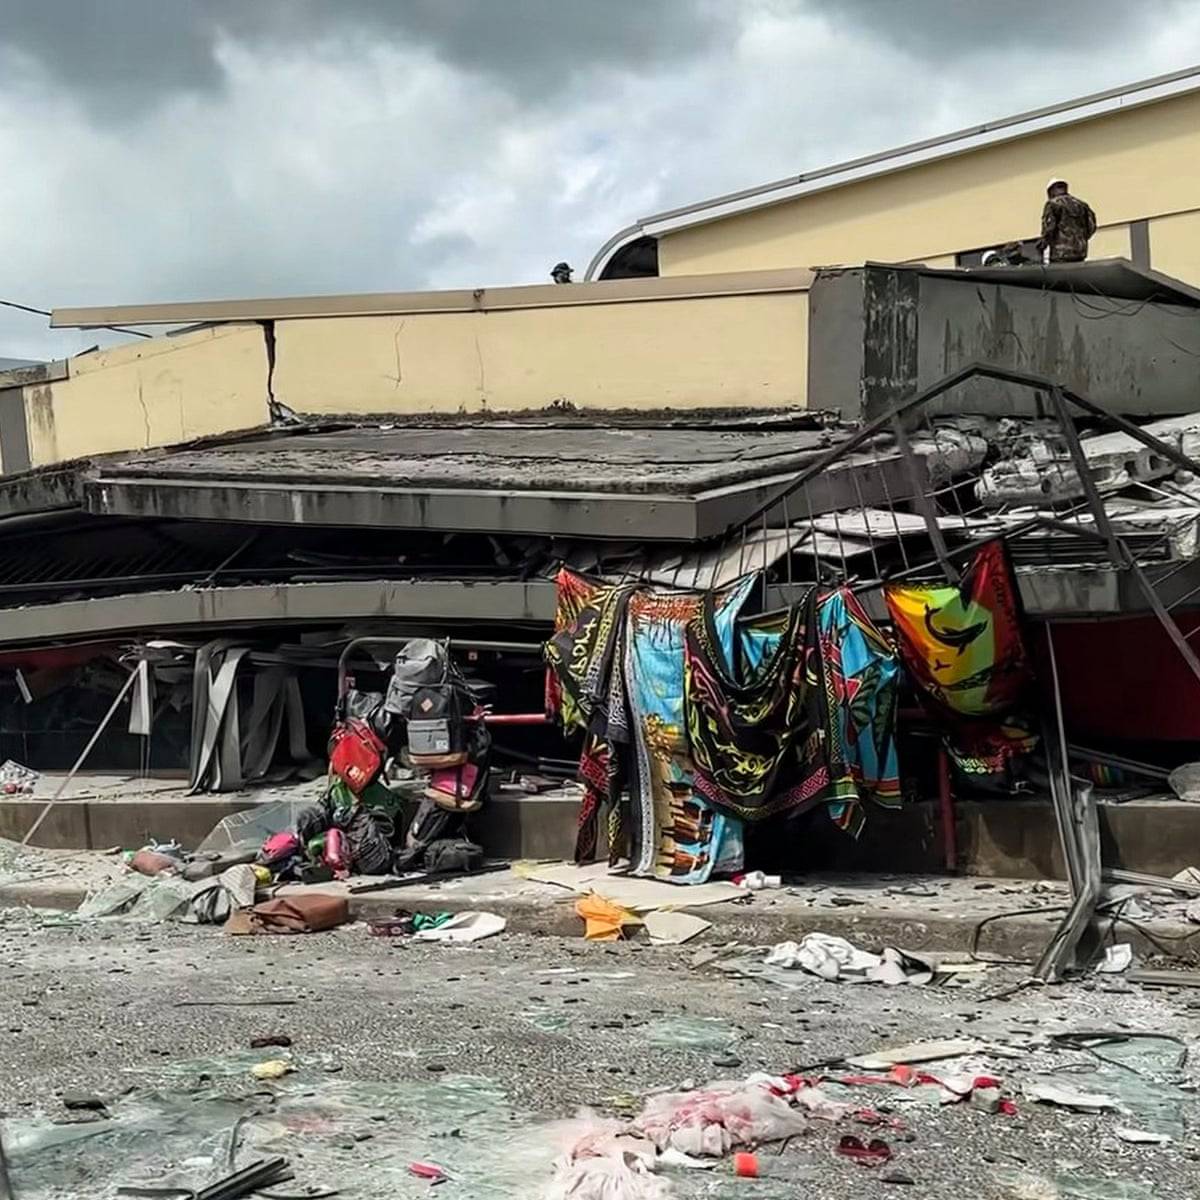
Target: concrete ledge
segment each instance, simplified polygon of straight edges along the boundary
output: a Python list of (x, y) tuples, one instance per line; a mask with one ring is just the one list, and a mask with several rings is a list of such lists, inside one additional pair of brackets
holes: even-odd
[[(756, 857), (773, 858), (772, 869), (801, 873), (807, 871), (944, 873), (940, 816), (936, 802), (922, 802), (893, 813), (869, 806), (866, 829), (859, 841), (848, 840), (819, 815), (790, 834), (772, 833), (767, 845), (755, 845), (755, 830), (748, 831), (747, 839)], [(1022, 879), (1064, 879), (1065, 875), (1053, 811), (1047, 799), (956, 802), (957, 872), (965, 875)], [(1098, 805), (1104, 864), (1171, 877), (1187, 866), (1200, 865), (1200, 805), (1165, 799)]]
[[(254, 806), (259, 801), (245, 796), (238, 798), (232, 796), (137, 800), (57, 800), (30, 844), (43, 848), (56, 849), (105, 850), (113, 847), (138, 848), (152, 838), (165, 841), (175, 838), (184, 846), (193, 847), (199, 844), (217, 823), (225, 817)], [(47, 801), (40, 799), (5, 799), (0, 802), (0, 837), (19, 842), (36, 821)]]
[[(695, 949), (718, 942), (738, 941), (751, 948), (799, 938), (816, 931), (843, 937), (868, 949), (889, 945), (912, 951), (967, 953), (974, 948), (981, 921), (988, 921), (977, 946), (981, 954), (1025, 962), (1034, 962), (1048, 942), (1066, 905), (1065, 888), (1061, 897), (1009, 895), (996, 890), (980, 892), (969, 881), (957, 881), (939, 898), (892, 897), (882, 882), (858, 889), (814, 877), (812, 884), (785, 891), (756, 893), (749, 901), (720, 903), (694, 909), (682, 908), (712, 923), (713, 929), (694, 943)], [(349, 898), (352, 917), (358, 921), (393, 915), (399, 907), (412, 912), (489, 911), (505, 917), (511, 932), (574, 938), (582, 937), (584, 923), (575, 912), (576, 894), (563, 889), (528, 884), (508, 874), (479, 876), (456, 885), (408, 886)], [(1120, 927), (1120, 940), (1130, 942), (1139, 958), (1149, 958), (1161, 953), (1150, 937), (1171, 945), (1183, 965), (1200, 963), (1195, 927), (1166, 916)], [(0, 907), (71, 911), (85, 898), (86, 888), (76, 880), (46, 879), (0, 886)], [(829, 905), (830, 888), (843, 893), (857, 892), (859, 902), (849, 908)], [(1047, 906), (1044, 913), (1024, 914), (1034, 899)], [(345, 885), (333, 884), (320, 889), (344, 894)], [(686, 888), (679, 888), (681, 904), (686, 902)]]
[[(814, 872), (944, 872), (938, 805), (926, 802), (893, 813), (870, 806), (865, 834), (857, 843), (840, 834), (819, 812), (795, 822), (746, 833), (752, 856), (766, 868), (799, 874)], [(180, 797), (131, 800), (65, 800), (57, 802), (32, 844), (55, 849), (100, 849), (141, 846), (150, 836), (195, 847), (220, 819), (260, 802), (248, 795)], [(959, 874), (1020, 879), (1064, 878), (1054, 815), (1047, 801), (1032, 799), (957, 803), (956, 808)], [(1169, 876), (1188, 866), (1200, 865), (1200, 806), (1172, 800), (1153, 800), (1099, 805), (1105, 864)], [(564, 860), (572, 857), (576, 833), (577, 800), (550, 793), (544, 796), (495, 796), (473, 822), (473, 833), (492, 857)], [(0, 799), (0, 837), (19, 842), (42, 809), (43, 800)]]

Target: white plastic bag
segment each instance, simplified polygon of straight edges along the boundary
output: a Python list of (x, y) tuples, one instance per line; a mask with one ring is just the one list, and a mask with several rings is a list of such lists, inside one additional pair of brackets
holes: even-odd
[(769, 1085), (759, 1082), (740, 1081), (728, 1083), (715, 1083), (703, 1088), (681, 1093), (668, 1093), (650, 1097), (633, 1127), (648, 1138), (662, 1151), (669, 1146), (689, 1155), (714, 1157), (726, 1154), (735, 1146), (777, 1141), (803, 1132), (807, 1125), (806, 1118), (783, 1098), (774, 1094)]

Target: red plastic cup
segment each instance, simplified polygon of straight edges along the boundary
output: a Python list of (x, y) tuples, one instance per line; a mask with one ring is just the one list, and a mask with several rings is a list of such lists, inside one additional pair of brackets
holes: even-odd
[(753, 1153), (743, 1152), (734, 1153), (733, 1159), (734, 1173), (737, 1177), (753, 1178), (759, 1178), (759, 1165), (757, 1155)]

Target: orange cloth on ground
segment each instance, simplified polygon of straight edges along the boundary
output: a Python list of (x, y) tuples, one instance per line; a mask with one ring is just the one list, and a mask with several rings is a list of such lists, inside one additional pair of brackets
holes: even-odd
[(589, 940), (613, 941), (625, 936), (625, 927), (642, 924), (641, 919), (630, 911), (617, 905), (595, 893), (591, 893), (578, 899), (575, 906), (576, 913), (586, 922), (585, 937)]

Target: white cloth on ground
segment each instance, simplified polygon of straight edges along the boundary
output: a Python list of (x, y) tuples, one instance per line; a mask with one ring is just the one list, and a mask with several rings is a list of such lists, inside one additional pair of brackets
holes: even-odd
[(879, 955), (863, 951), (845, 939), (824, 933), (815, 932), (806, 935), (800, 942), (788, 941), (778, 943), (769, 950), (764, 960), (765, 964), (789, 968), (798, 968), (826, 980), (843, 980), (851, 982), (881, 982), (892, 986), (900, 984), (924, 984), (931, 980), (933, 973), (928, 964), (894, 948), (887, 947)]
[(416, 940), (438, 942), (462, 943), (476, 941), (502, 932), (506, 927), (506, 919), (494, 913), (475, 911), (456, 913), (450, 920), (435, 928), (422, 930), (415, 935)]
[(645, 1139), (630, 1135), (624, 1122), (596, 1116), (585, 1110), (573, 1121), (562, 1123), (558, 1130), (566, 1151), (555, 1162), (553, 1176), (541, 1194), (541, 1200), (668, 1200), (671, 1193), (670, 1181), (655, 1175), (656, 1155), (654, 1146)]

